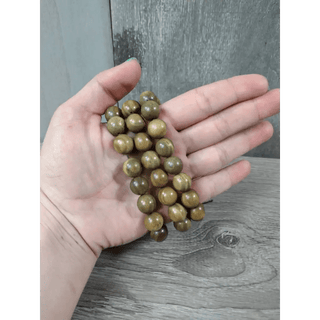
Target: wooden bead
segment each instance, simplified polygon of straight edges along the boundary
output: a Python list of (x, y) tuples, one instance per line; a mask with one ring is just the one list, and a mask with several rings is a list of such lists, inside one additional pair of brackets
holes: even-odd
[(123, 165), (123, 170), (125, 174), (129, 177), (136, 177), (140, 175), (142, 171), (142, 166), (139, 160), (135, 158), (131, 158), (127, 160), (126, 160)]
[(172, 174), (178, 174), (182, 171), (183, 167), (183, 166), (182, 162), (180, 158), (173, 156), (175, 157), (170, 157), (165, 160), (164, 163), (164, 168), (167, 173)]
[(155, 119), (150, 122), (149, 122), (147, 130), (148, 134), (153, 138), (161, 138), (165, 136), (166, 134), (166, 126), (165, 122), (159, 119)]
[(181, 172), (180, 174), (174, 176), (173, 179), (173, 185), (176, 190), (181, 192), (185, 192), (189, 190), (191, 187), (191, 183), (192, 181), (190, 177), (186, 174)]
[(177, 198), (177, 194), (175, 190), (170, 187), (165, 187), (161, 189), (160, 189), (158, 193), (158, 198), (161, 203), (165, 205), (170, 206), (174, 204), (176, 202)]
[(166, 173), (161, 169), (155, 169), (157, 170), (153, 170), (150, 175), (152, 185), (156, 187), (164, 187), (168, 182), (168, 177)]
[(187, 211), (181, 204), (177, 203), (173, 204), (175, 205), (169, 206), (168, 211), (169, 218), (174, 222), (184, 221), (185, 220), (187, 215)]
[(117, 152), (122, 154), (126, 154), (130, 153), (133, 149), (133, 139), (127, 135), (125, 134), (120, 134), (113, 140), (113, 144), (114, 148)]
[(152, 195), (144, 194), (146, 195), (141, 195), (138, 199), (137, 203), (138, 209), (142, 212), (146, 214), (148, 214), (152, 212), (156, 209), (156, 204), (157, 206), (156, 200)]
[(161, 162), (159, 157), (156, 152), (152, 151), (148, 151), (144, 152), (141, 158), (141, 161), (143, 165), (146, 169), (155, 169), (159, 167)]
[(124, 118), (126, 118), (130, 115), (132, 114), (139, 113), (140, 111), (141, 106), (140, 105), (137, 101), (133, 100), (127, 100), (127, 101), (123, 103), (121, 111)]
[(174, 151), (174, 147), (173, 143), (170, 139), (166, 138), (161, 138), (163, 139), (158, 140), (155, 147), (156, 151), (160, 156), (165, 157), (170, 157), (173, 153)]
[(116, 106), (111, 106), (106, 110), (105, 115), (105, 117), (108, 122), (112, 117), (118, 116), (121, 117), (121, 112), (120, 108), (119, 108)]
[(191, 225), (191, 221), (187, 218), (185, 220), (177, 222), (174, 222), (174, 226), (176, 229), (177, 230), (181, 232), (188, 231), (186, 230), (190, 229)]
[(138, 133), (137, 133), (134, 138), (134, 141), (136, 149), (140, 151), (146, 151), (151, 149), (153, 143), (152, 142), (151, 138), (146, 133), (142, 132)]
[(162, 242), (163, 241), (167, 238), (168, 234), (168, 230), (165, 224), (164, 226), (163, 224), (162, 228), (156, 231), (151, 231), (150, 233), (150, 237), (156, 241), (158, 242)]
[(145, 127), (145, 123), (141, 116), (137, 114), (130, 114), (126, 119), (126, 123), (128, 130), (135, 133), (139, 132)]
[(194, 208), (198, 206), (199, 204), (199, 197), (196, 191), (192, 190), (190, 190), (182, 194), (181, 199), (183, 205), (188, 208)]
[(140, 96), (139, 101), (141, 105), (145, 102), (151, 100), (155, 101), (156, 102), (160, 105), (161, 104), (160, 101), (155, 94), (151, 91), (144, 91)]
[(158, 118), (160, 111), (159, 105), (157, 102), (150, 100), (142, 104), (141, 109), (141, 114), (145, 119), (149, 121), (154, 119)]
[(125, 132), (125, 124), (124, 119), (118, 116), (115, 116), (108, 120), (107, 124), (107, 128), (110, 133), (115, 136), (117, 136), (117, 135)]
[(191, 219), (197, 221), (202, 220), (205, 216), (205, 211), (204, 206), (203, 204), (199, 204), (198, 206), (190, 210), (190, 215)]
[(151, 231), (155, 231), (160, 230), (163, 225), (164, 221), (164, 220), (161, 214), (157, 212), (154, 212), (149, 215), (145, 217), (144, 223), (147, 230)]
[(133, 178), (130, 183), (130, 188), (133, 193), (138, 195), (142, 195), (146, 193), (147, 192), (149, 188), (149, 184), (146, 178), (142, 177), (135, 177), (137, 178)]

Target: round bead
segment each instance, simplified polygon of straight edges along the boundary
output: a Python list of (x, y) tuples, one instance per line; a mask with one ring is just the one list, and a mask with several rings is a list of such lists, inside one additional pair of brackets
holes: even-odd
[(161, 214), (157, 212), (154, 212), (149, 215), (145, 217), (144, 223), (147, 230), (151, 231), (155, 231), (159, 230), (163, 226), (164, 220)]
[(132, 114), (127, 117), (126, 122), (127, 127), (131, 132), (135, 132), (135, 133), (139, 132), (144, 128), (145, 124), (145, 123), (141, 116), (137, 114)]
[(146, 151), (151, 149), (152, 145), (152, 141), (150, 137), (145, 133), (143, 132), (139, 132), (141, 133), (137, 133), (134, 138), (134, 141), (136, 149), (140, 151)]
[(173, 153), (174, 151), (174, 147), (173, 143), (170, 139), (166, 138), (161, 138), (163, 139), (158, 140), (155, 147), (156, 151), (160, 156), (165, 157), (170, 157)]
[(159, 119), (155, 119), (150, 122), (149, 122), (147, 130), (148, 134), (153, 138), (161, 138), (165, 136), (166, 134), (166, 126), (165, 122)]
[(162, 228), (156, 231), (151, 231), (150, 233), (150, 237), (156, 241), (158, 242), (162, 242), (163, 241), (167, 238), (168, 234), (168, 230), (165, 224), (164, 226), (163, 224)]
[(150, 100), (142, 104), (141, 109), (141, 115), (147, 120), (152, 120), (158, 118), (160, 111), (159, 105), (157, 102)]
[(160, 101), (155, 94), (151, 91), (144, 91), (140, 96), (139, 101), (141, 105), (145, 102), (151, 100), (155, 101), (156, 102), (160, 105), (161, 104)]
[(201, 204), (196, 207), (190, 210), (190, 215), (191, 219), (197, 221), (202, 220), (205, 216), (205, 211), (204, 206), (205, 205)]
[(191, 187), (191, 183), (192, 181), (190, 177), (186, 174), (181, 172), (180, 174), (174, 176), (173, 179), (173, 185), (176, 190), (181, 192), (185, 192), (189, 190)]
[(105, 115), (105, 117), (108, 122), (112, 117), (118, 116), (121, 116), (121, 110), (116, 106), (111, 106), (106, 110)]
[(142, 195), (146, 193), (147, 192), (149, 188), (149, 184), (146, 178), (142, 177), (135, 177), (137, 178), (133, 178), (130, 183), (130, 188), (133, 193), (138, 195)]
[(191, 222), (187, 217), (185, 220), (177, 222), (174, 222), (174, 226), (178, 231), (183, 232), (188, 230), (188, 228), (189, 230), (191, 226)]
[(125, 134), (120, 134), (113, 140), (113, 144), (114, 148), (117, 152), (122, 154), (126, 154), (130, 153), (133, 149), (133, 139), (127, 135)]
[(121, 111), (124, 118), (126, 118), (130, 115), (132, 114), (139, 113), (140, 111), (140, 105), (137, 101), (133, 100), (129, 100), (123, 103)]
[(117, 135), (125, 132), (125, 124), (124, 119), (119, 116), (115, 116), (108, 120), (107, 124), (107, 128), (110, 133), (115, 136), (117, 136)]
[(158, 193), (158, 198), (161, 203), (165, 205), (170, 206), (174, 204), (176, 202), (177, 198), (177, 194), (175, 190), (170, 187), (165, 187), (161, 189), (160, 189)]
[(168, 214), (170, 219), (174, 222), (184, 221), (185, 220), (187, 215), (187, 211), (181, 204), (177, 203), (175, 203), (175, 204), (169, 207), (168, 210)]
[(136, 177), (140, 175), (142, 171), (142, 167), (140, 162), (138, 159), (134, 158), (129, 158), (131, 159), (126, 160), (123, 165), (123, 170), (125, 174), (129, 177)]
[(142, 212), (146, 214), (148, 214), (152, 212), (156, 209), (156, 204), (157, 206), (156, 200), (152, 195), (144, 194), (146, 195), (141, 195), (138, 199), (137, 203), (138, 209)]
[(178, 174), (182, 171), (183, 167), (183, 166), (182, 162), (180, 158), (173, 156), (175, 157), (170, 157), (165, 160), (164, 163), (164, 168), (167, 173), (172, 174)]
[(157, 170), (153, 170), (150, 175), (152, 185), (156, 187), (164, 187), (168, 182), (168, 177), (166, 173), (161, 169), (155, 169)]
[(159, 157), (156, 152), (152, 151), (148, 151), (144, 152), (141, 158), (141, 161), (143, 165), (146, 169), (155, 169), (159, 167), (161, 162)]
[(192, 190), (190, 190), (182, 194), (181, 199), (183, 205), (188, 208), (194, 208), (198, 206), (199, 204), (199, 197), (196, 191)]

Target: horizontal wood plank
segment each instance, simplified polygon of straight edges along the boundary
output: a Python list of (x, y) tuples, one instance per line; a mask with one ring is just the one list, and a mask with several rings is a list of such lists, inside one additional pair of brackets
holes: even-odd
[(250, 161), (252, 165), (251, 174), (242, 182), (205, 204), (206, 216), (202, 222), (192, 222), (192, 227), (188, 232), (180, 233), (174, 229), (172, 223), (168, 224), (169, 234), (167, 239), (161, 243), (153, 242), (148, 234), (134, 242), (123, 246), (104, 250), (99, 258), (81, 297), (73, 316), (73, 320), (94, 319), (226, 319), (279, 319), (279, 160), (258, 158), (241, 157)]

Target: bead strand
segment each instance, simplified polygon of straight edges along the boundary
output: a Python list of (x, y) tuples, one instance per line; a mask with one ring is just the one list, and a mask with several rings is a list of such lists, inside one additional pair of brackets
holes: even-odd
[[(183, 232), (191, 228), (191, 220), (198, 221), (203, 219), (205, 215), (204, 205), (199, 202), (199, 197), (196, 191), (191, 188), (192, 181), (191, 177), (184, 173), (182, 160), (174, 155), (174, 144), (170, 139), (165, 137), (167, 130), (166, 122), (158, 118), (160, 111), (160, 101), (152, 91), (145, 91), (139, 96), (139, 101), (131, 100), (124, 102), (121, 109), (116, 106), (109, 107), (105, 113), (108, 131), (115, 136), (113, 143), (114, 148), (118, 153), (127, 155), (137, 151), (140, 158), (130, 158), (123, 163), (123, 172), (132, 179), (130, 183), (130, 188), (133, 193), (139, 196), (137, 203), (138, 209), (146, 215), (144, 222), (146, 228), (150, 233), (151, 238), (159, 242), (164, 241), (168, 235), (168, 230), (164, 222), (163, 216), (157, 210), (157, 200), (163, 205), (168, 206), (168, 214), (173, 223), (176, 230)], [(157, 189), (157, 199), (147, 192), (153, 187)], [(150, 172), (148, 176), (151, 186), (146, 177), (142, 176), (143, 171)], [(165, 158), (162, 167), (160, 157)], [(173, 174), (172, 180), (168, 177)]]

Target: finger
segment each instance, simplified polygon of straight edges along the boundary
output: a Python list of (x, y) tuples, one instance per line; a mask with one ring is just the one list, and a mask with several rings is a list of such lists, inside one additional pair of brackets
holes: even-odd
[(217, 143), (240, 131), (253, 126), (263, 119), (278, 113), (280, 108), (280, 97), (279, 90), (275, 89), (263, 95), (253, 99), (243, 102), (224, 110), (217, 114), (180, 132), (181, 137), (187, 147), (187, 154), (189, 154)]
[(251, 74), (253, 75), (246, 75), (238, 76), (206, 85), (189, 91), (167, 102), (162, 105), (162, 112), (170, 119), (172, 124), (177, 130), (181, 130), (201, 121), (234, 104), (257, 97), (267, 92), (268, 88), (268, 82), (266, 78), (260, 75)]
[(273, 133), (273, 127), (268, 121), (264, 121), (251, 128), (245, 130), (217, 144), (193, 153), (188, 157), (190, 169), (192, 173), (193, 178), (210, 174), (218, 171), (235, 159), (259, 145), (271, 138)]
[(141, 69), (137, 60), (130, 60), (118, 66), (102, 72), (97, 75), (81, 90), (74, 96), (60, 107), (71, 109), (71, 111), (89, 114), (95, 114), (102, 115), (108, 107), (113, 105), (131, 91), (139, 81), (141, 74)]
[(214, 197), (224, 192), (241, 181), (249, 175), (251, 170), (251, 166), (249, 162), (245, 160), (241, 160), (225, 168), (214, 174), (203, 177), (194, 181), (193, 184), (193, 189), (195, 189), (199, 195), (200, 202), (204, 202), (209, 200)]

